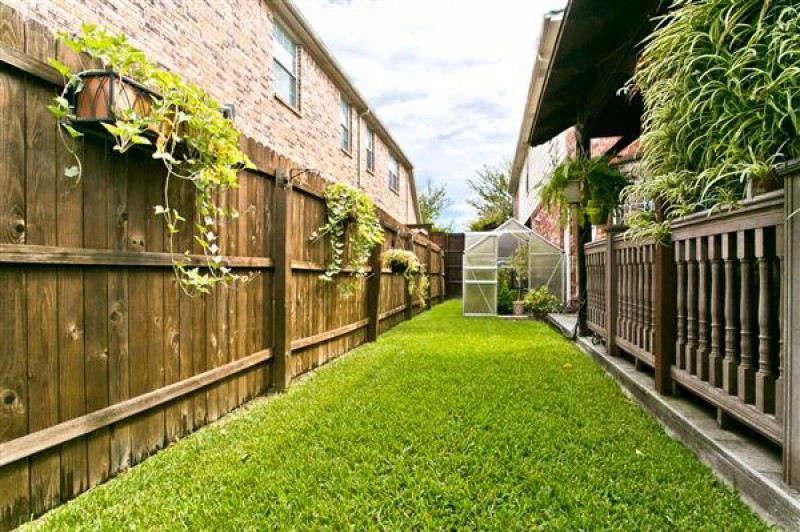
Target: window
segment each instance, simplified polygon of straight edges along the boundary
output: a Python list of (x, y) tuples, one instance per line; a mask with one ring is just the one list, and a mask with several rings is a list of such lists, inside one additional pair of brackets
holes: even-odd
[(340, 107), (341, 144), (341, 148), (347, 152), (351, 152), (351, 141), (352, 137), (351, 133), (352, 115), (350, 104), (342, 97)]
[(367, 131), (366, 158), (366, 167), (369, 172), (374, 172), (375, 166), (375, 135), (373, 130), (368, 128)]
[(391, 155), (389, 160), (388, 175), (388, 184), (390, 189), (396, 192), (400, 191), (399, 190), (399, 164), (397, 160)]
[(275, 94), (280, 97), (283, 101), (295, 109), (299, 108), (298, 93), (298, 66), (297, 55), (298, 47), (283, 27), (276, 23), (274, 27), (273, 59), (273, 74), (275, 81)]

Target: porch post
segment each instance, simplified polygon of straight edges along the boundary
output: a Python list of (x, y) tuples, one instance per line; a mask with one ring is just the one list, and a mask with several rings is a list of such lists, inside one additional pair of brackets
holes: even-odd
[[(577, 269), (578, 311), (578, 315), (577, 332), (579, 336), (584, 336), (590, 333), (587, 324), (587, 275), (585, 245), (591, 241), (591, 227), (587, 215), (584, 215), (582, 220), (576, 220), (578, 233), (576, 269)], [(591, 156), (591, 139), (585, 127), (582, 123), (578, 123), (575, 127), (576, 143), (576, 158), (587, 158)]]
[(606, 345), (607, 353), (611, 356), (618, 356), (618, 349), (616, 343), (616, 330), (618, 305), (617, 290), (618, 286), (617, 265), (615, 259), (615, 252), (614, 237), (625, 230), (625, 226), (615, 225), (608, 226), (606, 237), (606, 259), (605, 266), (606, 270), (605, 281), (605, 315)]
[(784, 433), (783, 456), (784, 479), (788, 485), (795, 487), (800, 486), (800, 214), (795, 214), (800, 207), (800, 162), (795, 161), (779, 172), (784, 175), (785, 198), (784, 203), (785, 222), (784, 251), (785, 263), (781, 289), (784, 293), (784, 321), (782, 325), (784, 340), (783, 347), (784, 387)]

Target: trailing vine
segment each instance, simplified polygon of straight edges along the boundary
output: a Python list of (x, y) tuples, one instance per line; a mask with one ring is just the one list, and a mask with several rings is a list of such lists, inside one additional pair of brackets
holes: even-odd
[[(218, 282), (227, 283), (237, 278), (227, 266), (218, 242), (219, 226), (225, 219), (238, 217), (238, 211), (218, 206), (214, 198), (229, 189), (238, 187), (237, 174), (243, 168), (252, 168), (252, 164), (239, 148), (239, 135), (230, 120), (223, 117), (220, 105), (199, 88), (148, 60), (143, 52), (130, 44), (124, 34), (115, 35), (90, 24), (84, 24), (76, 37), (60, 31), (57, 38), (77, 54), (86, 54), (89, 58), (100, 61), (109, 74), (113, 72), (120, 87), (131, 88), (137, 83), (149, 91), (147, 99), (127, 108), (120, 105), (108, 106), (114, 118), (100, 123), (114, 140), (114, 150), (123, 154), (136, 145), (152, 146), (152, 157), (161, 161), (167, 170), (164, 192), (164, 205), (154, 205), (154, 213), (164, 217), (169, 237), (169, 250), (173, 258), (173, 267), (184, 291), (190, 295), (208, 293)], [(54, 58), (49, 63), (65, 77), (65, 89), (47, 109), (59, 120), (62, 139), (77, 163), (64, 171), (65, 176), (79, 181), (82, 171), (80, 159), (67, 138), (76, 139), (84, 134), (76, 128), (76, 110), (67, 96), (80, 94), (86, 87), (86, 68), (74, 72)], [(169, 201), (170, 181), (175, 178), (191, 181), (195, 190), (194, 240), (199, 244), (205, 259), (203, 269), (191, 266), (190, 250), (175, 251), (174, 238), (191, 214), (179, 212)]]
[(341, 183), (334, 183), (327, 186), (324, 193), (327, 210), (326, 223), (311, 234), (310, 241), (316, 241), (326, 235), (329, 240), (331, 256), (325, 272), (318, 277), (323, 281), (331, 282), (343, 272), (346, 264), (352, 271), (350, 277), (340, 284), (340, 292), (343, 297), (350, 297), (360, 289), (362, 278), (366, 277), (365, 265), (373, 248), (384, 241), (384, 233), (378, 219), (375, 206), (371, 199), (363, 192)]
[[(734, 205), (745, 197), (747, 183), (771, 178), (771, 169), (776, 163), (800, 157), (800, 10), (796, 0), (708, 0), (704, 1), (676, 0), (646, 42), (629, 91), (640, 91), (644, 101), (642, 177), (624, 192), (629, 202), (660, 202), (668, 219), (704, 210)], [(654, 221), (641, 218), (629, 220), (634, 232), (653, 231)]]
[(383, 257), (383, 263), (384, 267), (390, 267), (394, 273), (401, 273), (408, 282), (408, 287), (409, 293), (412, 297), (416, 295), (420, 299), (423, 309), (426, 305), (425, 298), (429, 284), (429, 279), (426, 273), (424, 265), (420, 263), (419, 259), (412, 251), (392, 248), (384, 252)]

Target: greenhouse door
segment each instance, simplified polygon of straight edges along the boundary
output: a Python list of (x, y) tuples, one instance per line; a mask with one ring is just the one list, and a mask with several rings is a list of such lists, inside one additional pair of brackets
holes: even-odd
[(465, 249), (463, 257), (463, 315), (497, 315), (497, 235), (492, 233), (465, 233)]

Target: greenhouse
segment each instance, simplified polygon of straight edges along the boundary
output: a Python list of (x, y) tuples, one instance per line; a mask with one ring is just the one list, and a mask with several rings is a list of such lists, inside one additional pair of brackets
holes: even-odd
[(463, 314), (469, 316), (494, 315), (498, 314), (498, 287), (504, 275), (508, 275), (512, 287), (519, 295), (530, 289), (534, 289), (544, 285), (551, 292), (563, 300), (565, 283), (564, 252), (537, 233), (515, 219), (511, 218), (491, 232), (465, 232), (465, 244), (463, 257)]

